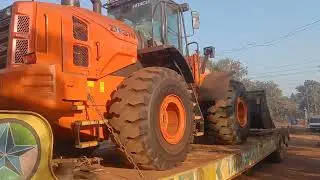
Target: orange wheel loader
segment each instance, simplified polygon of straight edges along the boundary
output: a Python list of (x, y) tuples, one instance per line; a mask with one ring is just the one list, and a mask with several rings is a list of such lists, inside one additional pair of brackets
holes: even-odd
[[(211, 143), (230, 144), (238, 144), (246, 140), (249, 130), (248, 110), (244, 85), (231, 79), (232, 72), (215, 72), (209, 73), (205, 71), (208, 60), (214, 56), (214, 47), (204, 48), (204, 54), (200, 55), (198, 42), (189, 42), (185, 23), (184, 14), (191, 11), (187, 3), (179, 4), (171, 0), (113, 0), (104, 5), (98, 0), (90, 0), (93, 4), (93, 11), (81, 8), (78, 0), (62, 0), (61, 5), (38, 2), (15, 2), (10, 6), (0, 11), (0, 110), (19, 110), (36, 112), (47, 119), (53, 131), (55, 153), (77, 152), (72, 148), (90, 151), (101, 142), (110, 138), (129, 161), (143, 168), (163, 170), (171, 168), (184, 161), (194, 138), (202, 136)], [(193, 29), (199, 29), (199, 13), (192, 11), (192, 21)], [(101, 15), (102, 7), (107, 10), (108, 16)], [(196, 45), (195, 51), (191, 53), (191, 45)]]

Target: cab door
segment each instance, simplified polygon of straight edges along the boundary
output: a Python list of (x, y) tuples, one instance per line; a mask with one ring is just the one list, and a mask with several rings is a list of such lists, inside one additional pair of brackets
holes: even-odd
[(182, 54), (183, 52), (181, 34), (181, 27), (180, 12), (179, 7), (175, 6), (176, 5), (166, 3), (165, 8), (165, 17), (166, 33), (165, 31), (166, 37), (166, 43), (175, 47), (181, 51)]

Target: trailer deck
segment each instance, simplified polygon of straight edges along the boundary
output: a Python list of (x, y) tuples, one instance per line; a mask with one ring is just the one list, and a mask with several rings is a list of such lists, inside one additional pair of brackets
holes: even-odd
[[(186, 179), (190, 180), (195, 179), (207, 180), (222, 179), (232, 179), (253, 166), (265, 158), (277, 149), (280, 136), (288, 130), (285, 129), (275, 129), (267, 132), (263, 132), (259, 135), (256, 133), (248, 139), (246, 143), (242, 145), (233, 146), (217, 145), (204, 145), (196, 144), (192, 145), (192, 149), (187, 158), (186, 161), (174, 169), (165, 171), (143, 170), (142, 172), (145, 179), (174, 180), (182, 180)], [(94, 167), (101, 170), (94, 176), (98, 179), (112, 179), (116, 180), (133, 179), (142, 179), (136, 170), (123, 167), (115, 168), (113, 164), (105, 164)]]
[[(232, 146), (220, 145), (213, 145), (193, 144), (191, 152), (188, 155), (186, 160), (177, 167), (166, 171), (142, 170), (143, 178), (140, 176), (137, 170), (122, 166), (116, 163), (106, 163), (106, 161), (94, 165), (87, 162), (83, 163), (80, 161), (81, 166), (76, 162), (80, 159), (67, 159), (65, 158), (52, 160), (53, 148), (53, 134), (50, 126), (47, 120), (40, 115), (33, 112), (19, 111), (10, 111), (0, 110), (0, 131), (2, 146), (4, 146), (6, 151), (13, 147), (21, 145), (25, 150), (18, 153), (22, 157), (20, 162), (13, 162), (20, 168), (16, 169), (8, 164), (1, 164), (5, 167), (0, 169), (6, 173), (0, 171), (0, 179), (17, 179), (18, 173), (23, 172), (23, 179), (50, 179), (108, 179), (121, 180), (128, 179), (132, 180), (139, 179), (155, 180), (153, 179), (166, 180), (195, 180), (232, 179), (273, 153), (278, 160), (283, 158), (285, 147), (288, 143), (289, 139), (289, 131), (285, 128), (275, 128), (271, 118), (269, 115), (265, 97), (263, 92), (256, 91), (248, 94), (251, 107), (250, 114), (250, 127), (256, 129), (251, 129), (251, 135), (244, 144)], [(107, 154), (107, 152), (117, 152), (110, 148), (105, 148), (102, 144), (98, 150)], [(9, 155), (1, 149), (0, 156), (5, 157)], [(119, 157), (114, 156), (110, 156), (104, 160), (112, 159), (119, 160)], [(16, 170), (17, 173), (13, 173), (11, 169)], [(11, 143), (6, 143), (9, 139)], [(13, 152), (7, 151), (12, 154)]]

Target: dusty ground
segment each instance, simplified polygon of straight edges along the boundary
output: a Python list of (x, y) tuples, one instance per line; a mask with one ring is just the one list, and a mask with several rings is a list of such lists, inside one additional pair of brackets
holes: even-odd
[(280, 164), (276, 164), (266, 161), (260, 163), (253, 168), (237, 178), (235, 180), (253, 180), (257, 179), (268, 180), (270, 179), (275, 180), (291, 179), (290, 180), (320, 180), (320, 133), (308, 133), (299, 131), (295, 131), (291, 136), (291, 140), (290, 145), (287, 152), (287, 156), (285, 160)]

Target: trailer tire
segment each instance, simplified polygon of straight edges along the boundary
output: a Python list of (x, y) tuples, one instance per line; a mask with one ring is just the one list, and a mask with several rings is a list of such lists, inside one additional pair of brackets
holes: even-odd
[(183, 77), (176, 72), (170, 69), (159, 67), (148, 67), (140, 70), (133, 74), (123, 81), (112, 96), (111, 105), (109, 111), (110, 123), (119, 137), (122, 143), (138, 165), (142, 168), (147, 169), (151, 169), (164, 170), (172, 168), (176, 165), (185, 160), (186, 156), (190, 149), (190, 145), (193, 140), (193, 121), (194, 117), (191, 96), (187, 89), (187, 85)]
[(285, 157), (286, 153), (286, 147), (288, 146), (285, 141), (286, 141), (284, 136), (281, 136), (279, 139), (278, 143), (278, 147), (277, 148), (274, 152), (269, 155), (269, 158), (272, 162), (279, 163), (283, 161)]
[(231, 145), (240, 144), (246, 140), (249, 134), (250, 130), (250, 121), (248, 113), (248, 107), (245, 95), (245, 89), (244, 85), (239, 82), (231, 80), (229, 86), (227, 99), (220, 104), (218, 103), (212, 106), (207, 110), (207, 114), (205, 124), (205, 131), (206, 139), (209, 144), (214, 144), (212, 143)]

